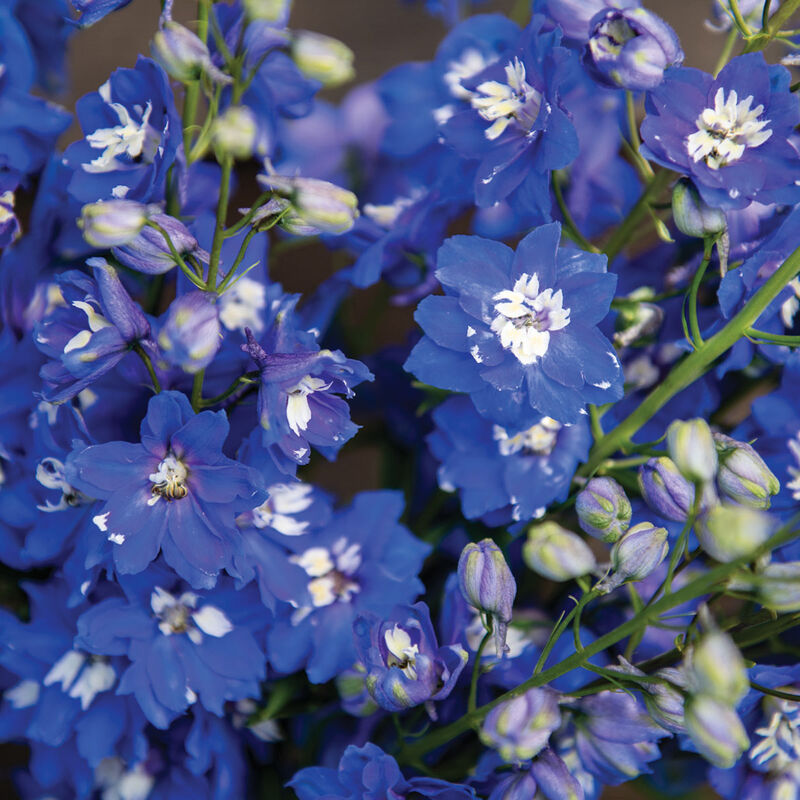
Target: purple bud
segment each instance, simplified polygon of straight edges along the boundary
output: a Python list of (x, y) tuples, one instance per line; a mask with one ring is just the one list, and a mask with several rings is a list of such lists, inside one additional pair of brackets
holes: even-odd
[(221, 343), (221, 331), (218, 312), (214, 295), (198, 290), (189, 292), (176, 298), (172, 303), (157, 338), (159, 346), (164, 357), (170, 364), (180, 367), (191, 374), (205, 368), (212, 361)]
[(727, 563), (749, 555), (769, 538), (776, 525), (770, 515), (762, 511), (744, 506), (722, 504), (715, 507), (695, 526), (695, 532), (700, 545), (704, 551), (720, 562)]
[(691, 180), (687, 178), (680, 178), (673, 189), (672, 202), (673, 218), (678, 229), (685, 235), (700, 238), (706, 238), (723, 232), (726, 227), (726, 217), (722, 210), (708, 206), (702, 198)]
[(229, 83), (232, 79), (222, 73), (213, 66), (207, 46), (199, 37), (179, 23), (170, 20), (165, 22), (159, 31), (154, 35), (151, 45), (151, 52), (154, 58), (171, 77), (183, 83), (187, 83), (198, 80), (204, 73), (209, 74), (217, 81)]
[(669, 25), (656, 15), (643, 8), (605, 8), (595, 15), (589, 23), (590, 35), (583, 56), (584, 64), (595, 79), (602, 84), (615, 88), (620, 87), (632, 90), (646, 90), (656, 88), (663, 80), (664, 70), (668, 67), (681, 64), (684, 57), (677, 35)]
[(557, 692), (546, 688), (532, 688), (522, 695), (502, 703), (491, 710), (486, 717), (480, 732), (480, 737), (484, 744), (494, 748), (506, 762), (515, 763), (531, 759), (546, 747), (551, 733), (560, 726), (561, 720)]
[(697, 643), (690, 649), (685, 658), (685, 668), (688, 687), (693, 694), (705, 694), (734, 707), (749, 692), (748, 674), (744, 659), (739, 649), (729, 634), (719, 630), (712, 630), (701, 637)]
[[(167, 242), (161, 232), (150, 226), (145, 226), (136, 236), (124, 244), (113, 248), (112, 253), (122, 264), (134, 270), (147, 274), (163, 274), (175, 267), (177, 263)], [(200, 248), (196, 239), (182, 222), (166, 214), (154, 213), (148, 218), (165, 230), (176, 252), (182, 256), (188, 253), (195, 254), (202, 261), (208, 261), (208, 254)]]
[(705, 419), (698, 418), (685, 421), (676, 419), (667, 428), (667, 444), (669, 455), (675, 465), (686, 479), (694, 483), (701, 483), (713, 480), (717, 471), (718, 457), (711, 430)]
[(616, 542), (629, 526), (632, 514), (631, 505), (623, 488), (613, 478), (600, 477), (591, 479), (577, 496), (576, 509), (580, 527), (588, 534), (605, 542)]
[(734, 765), (749, 744), (749, 739), (742, 723), (736, 712), (729, 703), (722, 702), (707, 695), (697, 695), (687, 702), (685, 710), (685, 724), (686, 730), (699, 753), (718, 768), (729, 769)]
[(554, 522), (550, 521), (532, 527), (529, 531), (527, 540), (523, 547), (523, 558), (528, 566), (537, 573), (554, 581), (565, 581), (585, 575), (595, 568), (596, 560), (591, 550), (581, 537)]
[(609, 591), (628, 581), (636, 581), (644, 579), (662, 562), (668, 551), (668, 535), (665, 528), (659, 528), (646, 521), (633, 527), (614, 544), (611, 554), (611, 561), (614, 572), (597, 587)]
[(737, 503), (759, 509), (765, 510), (771, 506), (771, 496), (780, 492), (780, 483), (761, 457), (751, 445), (738, 441), (719, 433), (715, 433), (714, 438), (718, 453), (719, 465), (717, 480), (721, 493)]
[(465, 598), (474, 608), (493, 617), (496, 652), (499, 657), (506, 649), (507, 624), (511, 621), (513, 604), (516, 593), (516, 583), (500, 549), (492, 540), (487, 538), (478, 543), (470, 543), (462, 550), (457, 569), (460, 591)]
[(780, 563), (770, 563), (758, 572), (761, 579), (756, 586), (759, 601), (766, 607), (779, 612), (792, 612), (800, 610), (800, 561), (789, 561)]
[[(696, 488), (680, 472), (672, 460), (667, 457), (650, 458), (639, 470), (639, 485), (644, 499), (653, 510), (664, 518), (682, 522), (686, 520), (693, 506)], [(699, 513), (704, 513), (717, 501), (712, 485), (705, 485), (703, 491)]]
[(147, 205), (134, 201), (121, 199), (117, 200), (100, 201), (83, 206), (78, 225), (83, 231), (84, 238), (91, 246), (102, 249), (123, 245), (132, 240), (143, 228), (148, 218), (149, 210)]
[(102, 304), (108, 320), (116, 327), (123, 339), (127, 342), (132, 342), (147, 338), (150, 334), (150, 326), (144, 314), (138, 304), (133, 301), (121, 281), (115, 268), (102, 258), (97, 257), (86, 260), (87, 265), (93, 268), (93, 272), (100, 292)]

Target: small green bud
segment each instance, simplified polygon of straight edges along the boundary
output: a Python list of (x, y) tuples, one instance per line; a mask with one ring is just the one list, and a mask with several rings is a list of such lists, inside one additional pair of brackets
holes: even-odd
[(720, 209), (710, 207), (703, 200), (693, 183), (688, 178), (680, 178), (676, 184), (673, 191), (672, 203), (673, 217), (677, 228), (687, 236), (702, 238), (714, 236), (723, 232), (726, 227), (726, 220), (724, 212)]
[(565, 581), (585, 575), (595, 568), (596, 560), (591, 550), (581, 537), (554, 522), (544, 522), (529, 529), (527, 541), (523, 547), (523, 558), (528, 566), (537, 573), (554, 581)]
[(712, 480), (716, 476), (718, 460), (716, 447), (710, 427), (704, 419), (699, 418), (686, 421), (674, 420), (667, 429), (667, 443), (669, 456), (686, 479), (694, 483), (704, 483)]

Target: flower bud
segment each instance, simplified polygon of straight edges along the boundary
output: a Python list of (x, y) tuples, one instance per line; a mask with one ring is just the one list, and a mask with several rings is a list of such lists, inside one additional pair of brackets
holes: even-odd
[(243, 0), (243, 6), (249, 20), (262, 20), (270, 22), (277, 22), (285, 20), (288, 16), (291, 0)]
[(350, 191), (323, 180), (299, 177), (293, 178), (276, 175), (258, 175), (258, 181), (264, 189), (271, 189), (281, 196), (291, 201), (299, 217), (305, 224), (314, 228), (320, 233), (342, 234), (351, 229), (358, 214), (358, 201), (356, 196)]
[(356, 717), (364, 717), (369, 716), (378, 710), (378, 706), (372, 698), (367, 689), (366, 684), (367, 673), (365, 667), (357, 662), (353, 667), (342, 672), (337, 675), (335, 682), (342, 703), (342, 707), (345, 712)]
[(719, 463), (717, 482), (722, 494), (739, 504), (765, 510), (771, 506), (771, 496), (780, 492), (780, 483), (754, 448), (750, 445), (719, 433), (715, 433), (714, 438), (718, 453)]
[(770, 563), (759, 571), (760, 580), (756, 587), (759, 600), (764, 606), (778, 612), (791, 612), (800, 610), (800, 560), (780, 563)]
[(207, 45), (197, 36), (181, 24), (168, 19), (156, 33), (151, 44), (151, 52), (154, 58), (171, 77), (183, 83), (197, 81), (204, 73), (209, 75), (215, 80), (222, 83), (231, 83), (232, 78), (219, 71), (212, 63)]
[(703, 550), (716, 560), (725, 563), (747, 556), (768, 539), (774, 527), (773, 520), (767, 513), (744, 506), (728, 505), (717, 505), (695, 527), (696, 536)]
[[(694, 506), (695, 488), (680, 472), (672, 460), (666, 457), (650, 458), (647, 463), (640, 467), (638, 479), (643, 498), (656, 513), (667, 519), (684, 522)], [(703, 493), (699, 510), (701, 515), (717, 502), (712, 484), (707, 484), (702, 489)]]
[(462, 595), (474, 608), (493, 617), (496, 652), (499, 657), (506, 649), (507, 624), (511, 621), (513, 604), (516, 593), (516, 583), (500, 549), (492, 540), (487, 538), (478, 543), (470, 543), (463, 550), (459, 559), (457, 574)]
[(677, 228), (687, 236), (702, 238), (714, 236), (723, 232), (726, 227), (726, 218), (724, 212), (720, 209), (710, 207), (703, 200), (691, 180), (685, 177), (678, 180), (674, 188), (672, 198), (672, 207), (673, 217)]
[(219, 157), (230, 156), (236, 159), (245, 160), (250, 158), (256, 152), (259, 134), (257, 121), (252, 111), (245, 106), (231, 106), (213, 122), (212, 138), (215, 150)]
[(730, 706), (734, 706), (747, 694), (749, 687), (747, 671), (744, 660), (738, 648), (731, 637), (722, 631), (714, 630), (703, 635), (687, 654), (686, 661), (686, 675), (689, 689), (692, 693), (706, 695)]
[(484, 744), (497, 750), (504, 761), (511, 763), (517, 763), (533, 758), (546, 746), (552, 732), (559, 727), (561, 720), (556, 691), (544, 688), (532, 688), (522, 695), (500, 704), (491, 710), (487, 716), (480, 732), (480, 737)]
[(677, 468), (686, 479), (694, 483), (712, 481), (716, 474), (718, 461), (716, 448), (710, 427), (704, 419), (697, 418), (687, 421), (675, 420), (669, 426), (667, 432), (667, 444), (669, 455)]
[(576, 501), (576, 510), (580, 527), (589, 535), (609, 543), (617, 541), (629, 527), (632, 514), (631, 505), (623, 488), (611, 477), (598, 477), (590, 480), (578, 495)]
[(684, 716), (684, 695), (677, 687), (681, 689), (685, 688), (685, 678), (680, 669), (667, 667), (655, 672), (653, 676), (664, 680), (648, 685), (648, 691), (642, 694), (649, 715), (660, 725), (671, 732), (680, 734), (685, 733)]
[(165, 359), (171, 364), (193, 374), (206, 367), (213, 359), (221, 343), (219, 315), (213, 295), (197, 290), (177, 297), (170, 305), (166, 320), (157, 337), (158, 344)]
[[(174, 268), (177, 263), (167, 242), (161, 232), (154, 228), (146, 225), (135, 237), (122, 246), (112, 248), (112, 253), (118, 261), (131, 269), (147, 274), (162, 274)], [(166, 214), (154, 213), (147, 218), (165, 230), (177, 254), (196, 253), (201, 260), (208, 260), (208, 254), (200, 248), (198, 242), (182, 222)]]
[(625, 8), (605, 8), (596, 14), (590, 22), (590, 33), (583, 60), (593, 77), (604, 85), (635, 90), (653, 89), (662, 82), (664, 71), (667, 67), (680, 64), (684, 56), (677, 36), (669, 25), (652, 12), (640, 7)]
[(657, 528), (647, 521), (633, 526), (614, 545), (611, 552), (611, 559), (613, 574), (599, 583), (598, 590), (610, 591), (627, 581), (638, 581), (648, 576), (664, 559), (668, 551), (668, 534), (666, 528)]
[(303, 74), (307, 77), (320, 82), (323, 86), (331, 87), (340, 85), (352, 79), (355, 73), (353, 67), (354, 53), (344, 43), (330, 36), (308, 31), (296, 31), (292, 40), (291, 49), (292, 58)]
[(724, 769), (730, 769), (749, 745), (749, 739), (742, 723), (736, 712), (728, 703), (722, 702), (707, 695), (697, 695), (687, 701), (684, 718), (686, 730), (699, 753), (714, 765)]
[(586, 574), (595, 568), (596, 560), (590, 548), (579, 536), (554, 522), (546, 522), (533, 527), (529, 531), (527, 540), (523, 548), (523, 557), (527, 565), (537, 573), (554, 581), (566, 581)]
[(91, 246), (103, 249), (123, 245), (132, 240), (143, 228), (148, 218), (148, 206), (135, 201), (121, 199), (117, 200), (100, 201), (82, 206), (82, 216), (78, 221), (78, 226), (82, 229), (84, 238)]

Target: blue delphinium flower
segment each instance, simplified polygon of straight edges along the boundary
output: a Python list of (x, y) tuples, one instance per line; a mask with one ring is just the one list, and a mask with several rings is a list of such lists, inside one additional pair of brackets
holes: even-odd
[(233, 589), (229, 578), (213, 591), (198, 594), (177, 583), (167, 570), (154, 568), (132, 597), (112, 596), (95, 604), (78, 618), (75, 645), (86, 651), (106, 656), (126, 656), (131, 661), (120, 678), (118, 694), (133, 694), (150, 722), (160, 728), (166, 728), (172, 720), (198, 701), (211, 713), (222, 716), (225, 701), (260, 696), (260, 682), (265, 676), (265, 658), (254, 635), (266, 621), (268, 612), (260, 606), (255, 591)]
[(328, 524), (303, 536), (284, 537), (284, 556), (274, 555), (260, 566), (264, 573), (261, 582), (272, 588), (274, 594), (289, 601), (281, 606), (267, 637), (270, 662), (277, 671), (289, 673), (305, 667), (311, 682), (325, 682), (352, 665), (357, 659), (352, 630), (354, 618), (366, 612), (384, 616), (395, 605), (412, 601), (424, 588), (417, 577), (424, 559), (430, 551), (430, 546), (416, 538), (397, 521), (403, 509), (403, 498), (398, 492), (380, 491), (359, 493), (350, 507), (337, 512)]
[(577, 134), (560, 101), (560, 92), (573, 78), (576, 61), (571, 52), (559, 46), (560, 30), (543, 33), (544, 17), (536, 14), (523, 34), (518, 48), (507, 51), (499, 60), (460, 82), (469, 100), (470, 107), (451, 116), (441, 129), (445, 139), (462, 157), (480, 160), (474, 185), (476, 202), (479, 207), (491, 207), (517, 190), (529, 209), (547, 218), (550, 210), (549, 179), (550, 171), (567, 166), (578, 154)]
[(69, 0), (70, 4), (79, 16), (79, 22), (82, 27), (87, 27), (94, 24), (112, 12), (128, 5), (133, 0)]
[(100, 258), (92, 258), (86, 263), (93, 268), (94, 280), (76, 270), (68, 270), (58, 275), (57, 284), (63, 299), (35, 328), (35, 341), (40, 350), (53, 360), (42, 367), (40, 374), (45, 384), (44, 398), (51, 402), (60, 403), (70, 399), (114, 368), (137, 344), (154, 354), (155, 349), (148, 321), (141, 309), (131, 298), (123, 285), (115, 268)]
[(467, 652), (460, 645), (447, 645), (439, 647), (430, 617), (430, 611), (425, 603), (420, 602), (413, 605), (398, 605), (384, 618), (373, 615), (358, 616), (354, 622), (353, 628), (359, 659), (367, 670), (366, 683), (369, 693), (382, 708), (392, 711), (400, 711), (428, 701), (444, 699), (450, 694), (467, 661)]
[(542, 417), (530, 427), (522, 430), (508, 430), (481, 417), (466, 397), (455, 397), (447, 400), (433, 411), (433, 418), (437, 427), (427, 440), (433, 454), (442, 462), (438, 472), (440, 487), (459, 490), (463, 514), (469, 519), (480, 518), (489, 524), (503, 524), (512, 521), (524, 521), (540, 515), (551, 502), (566, 499), (576, 466), (587, 458), (591, 440), (588, 423), (583, 417), (573, 425), (565, 426), (550, 417)]
[(641, 7), (641, 0), (543, 0), (547, 15), (559, 25), (567, 38), (583, 43), (587, 40), (591, 31), (590, 23), (595, 16), (607, 9), (629, 9)]
[(641, 127), (644, 155), (657, 163), (692, 177), (703, 199), (712, 207), (743, 208), (752, 201), (794, 203), (800, 199), (800, 158), (789, 137), (800, 120), (800, 111), (795, 96), (789, 91), (791, 78), (785, 67), (765, 63), (762, 53), (752, 53), (731, 60), (715, 78), (696, 69), (680, 68), (668, 70), (663, 83), (647, 96), (647, 115)]
[(181, 126), (167, 76), (161, 67), (150, 59), (139, 57), (135, 69), (117, 69), (98, 90), (83, 97), (77, 104), (77, 112), (85, 138), (67, 148), (63, 158), (73, 171), (68, 188), (71, 195), (84, 202), (118, 198), (148, 202), (163, 200), (165, 194), (167, 173), (175, 160), (181, 137)]
[(560, 225), (553, 223), (534, 230), (519, 243), (516, 253), (502, 243), (476, 237), (456, 236), (448, 239), (439, 251), (437, 275), (447, 294), (428, 297), (419, 305), (415, 317), (426, 333), (406, 361), (406, 369), (424, 382), (437, 387), (470, 394), (479, 413), (514, 432), (530, 427), (544, 415), (566, 424), (577, 423), (585, 403), (604, 403), (622, 396), (622, 372), (613, 348), (595, 326), (606, 316), (616, 285), (616, 277), (606, 273), (605, 257), (571, 249), (559, 249)]
[(341, 758), (337, 769), (322, 767), (310, 767), (299, 771), (288, 784), (295, 792), (300, 800), (347, 800), (358, 798), (365, 800), (382, 800), (390, 797), (397, 800), (416, 797), (440, 800), (468, 800), (476, 798), (473, 789), (434, 778), (418, 777), (405, 780), (395, 759), (370, 742), (361, 747), (348, 746)]
[(186, 396), (178, 392), (165, 392), (152, 398), (141, 427), (141, 444), (112, 442), (74, 450), (67, 462), (66, 476), (70, 484), (88, 495), (105, 501), (93, 518), (94, 526), (112, 542), (114, 563), (119, 573), (139, 573), (162, 551), (167, 563), (194, 587), (213, 587), (219, 571), (229, 566), (241, 539), (235, 525), (235, 514), (259, 503), (258, 476), (249, 468), (222, 455), (222, 449), (229, 427), (225, 413), (206, 411), (195, 415)]

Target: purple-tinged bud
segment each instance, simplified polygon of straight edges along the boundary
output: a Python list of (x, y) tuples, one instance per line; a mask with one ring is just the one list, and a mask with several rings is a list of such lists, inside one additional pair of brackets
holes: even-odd
[(778, 612), (792, 612), (800, 610), (800, 561), (791, 561), (780, 563), (770, 563), (759, 571), (759, 581), (756, 586), (757, 594), (760, 602), (766, 607)]
[(664, 559), (668, 551), (668, 534), (666, 529), (657, 527), (648, 522), (642, 522), (629, 529), (614, 545), (611, 552), (611, 561), (613, 573), (598, 585), (599, 591), (610, 591), (628, 581), (639, 581), (648, 576)]
[(255, 155), (262, 156), (266, 154), (268, 146), (267, 138), (260, 127), (254, 114), (247, 106), (229, 106), (214, 122), (212, 128), (212, 139), (215, 151), (220, 159), (228, 157), (245, 161)]
[(214, 295), (198, 290), (189, 292), (178, 297), (171, 303), (164, 323), (157, 337), (158, 344), (165, 359), (171, 364), (193, 374), (209, 365), (221, 345), (221, 331), (218, 312)]
[(738, 648), (731, 637), (723, 631), (714, 630), (703, 635), (697, 643), (691, 647), (685, 658), (685, 671), (688, 690), (693, 694), (707, 695), (730, 706), (734, 706), (749, 692), (749, 680), (744, 660)]
[(480, 738), (484, 744), (497, 750), (502, 759), (509, 763), (517, 763), (531, 759), (546, 747), (551, 733), (560, 726), (561, 720), (557, 692), (546, 688), (532, 688), (522, 695), (500, 704), (491, 710), (485, 719), (480, 732)]
[(567, 581), (591, 572), (596, 566), (596, 560), (591, 550), (580, 536), (551, 521), (530, 527), (527, 540), (523, 547), (523, 558), (528, 566), (537, 573), (553, 581)]
[[(174, 268), (177, 263), (167, 242), (161, 232), (146, 224), (135, 237), (123, 245), (112, 248), (112, 253), (119, 262), (131, 269), (147, 274), (163, 274)], [(166, 231), (176, 252), (182, 256), (188, 253), (195, 254), (202, 261), (208, 261), (208, 254), (200, 248), (196, 239), (182, 222), (166, 214), (153, 213), (147, 219), (157, 224)]]
[[(693, 506), (695, 495), (695, 486), (684, 477), (670, 458), (666, 457), (650, 458), (647, 463), (640, 467), (638, 479), (643, 498), (656, 513), (667, 519), (682, 522), (686, 520)], [(708, 484), (704, 486), (699, 511), (701, 515), (718, 502), (712, 485)]]
[(131, 298), (119, 277), (117, 270), (103, 258), (94, 257), (87, 259), (86, 264), (91, 267), (100, 293), (100, 298), (108, 321), (112, 323), (126, 342), (132, 342), (142, 340), (150, 337), (150, 324), (138, 304)]
[(691, 180), (685, 177), (678, 180), (673, 190), (672, 201), (672, 208), (673, 218), (678, 229), (687, 236), (704, 238), (718, 235), (726, 229), (726, 217), (722, 210), (710, 207), (702, 198)]
[(589, 23), (589, 38), (583, 54), (583, 61), (589, 72), (599, 83), (615, 88), (620, 87), (631, 90), (647, 90), (655, 88), (663, 81), (664, 70), (668, 67), (681, 64), (684, 57), (677, 35), (669, 25), (656, 15), (643, 8), (635, 7), (622, 9), (605, 8), (595, 15)]
[(378, 706), (369, 694), (366, 685), (367, 672), (365, 667), (357, 662), (353, 667), (337, 675), (335, 682), (342, 703), (342, 707), (345, 712), (356, 717), (364, 717), (369, 716), (378, 710)]
[(631, 505), (623, 488), (611, 477), (598, 477), (590, 480), (576, 498), (576, 510), (580, 527), (589, 535), (608, 543), (616, 542), (628, 528), (630, 524), (632, 513)]
[(697, 418), (688, 421), (676, 420), (669, 425), (666, 439), (669, 456), (682, 475), (689, 481), (696, 483), (703, 483), (713, 480), (716, 474), (718, 461), (716, 448), (710, 427), (704, 419)]
[(465, 599), (476, 609), (490, 616), (493, 621), (494, 638), (496, 651), (499, 657), (507, 648), (506, 643), (507, 627), (512, 617), (512, 609), (516, 591), (516, 582), (499, 547), (492, 540), (487, 538), (478, 543), (470, 543), (463, 550), (459, 559), (457, 572), (460, 590)]
[(258, 175), (259, 184), (265, 189), (270, 189), (291, 202), (299, 217), (308, 225), (316, 229), (320, 233), (342, 234), (351, 229), (359, 213), (357, 197), (350, 191), (323, 180), (299, 177), (292, 178), (278, 175)]
[(695, 533), (702, 549), (716, 560), (725, 563), (750, 555), (769, 538), (774, 529), (774, 521), (770, 514), (744, 506), (722, 504), (715, 507), (695, 525)]
[(685, 698), (681, 689), (685, 689), (686, 681), (682, 671), (677, 668), (668, 667), (657, 671), (652, 676), (662, 679), (648, 686), (648, 692), (644, 694), (645, 705), (652, 718), (660, 725), (671, 732), (681, 734), (685, 733), (684, 712)]
[(275, 22), (284, 21), (288, 17), (291, 0), (243, 0), (243, 5), (248, 19), (253, 20), (262, 20), (270, 22)]
[(718, 453), (719, 463), (717, 482), (722, 494), (737, 503), (758, 509), (765, 510), (771, 506), (771, 496), (780, 492), (780, 482), (753, 447), (747, 443), (741, 442), (719, 433), (715, 433), (714, 438)]
[(78, 225), (82, 230), (84, 238), (91, 246), (102, 249), (124, 245), (136, 237), (146, 224), (150, 210), (147, 205), (135, 201), (122, 199), (116, 200), (100, 201), (83, 206)]
[(715, 699), (707, 695), (696, 695), (686, 702), (684, 719), (686, 730), (699, 753), (715, 766), (725, 769), (731, 768), (749, 745), (749, 739), (740, 718), (730, 704)]
[(291, 56), (297, 66), (306, 77), (318, 81), (325, 87), (333, 87), (338, 86), (352, 79), (355, 75), (353, 64), (354, 54), (352, 50), (339, 40), (329, 36), (313, 32), (300, 30), (293, 33), (291, 48)]
[(233, 79), (219, 70), (212, 63), (207, 45), (196, 35), (179, 23), (169, 20), (164, 23), (154, 36), (151, 45), (151, 52), (154, 58), (172, 78), (183, 83), (188, 83), (198, 80), (204, 73), (218, 83), (230, 83)]

